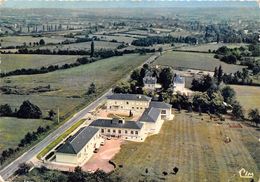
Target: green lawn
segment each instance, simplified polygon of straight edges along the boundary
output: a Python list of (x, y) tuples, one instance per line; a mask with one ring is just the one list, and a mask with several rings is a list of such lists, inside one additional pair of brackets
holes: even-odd
[[(260, 162), (260, 153), (256, 152), (256, 148), (259, 144), (258, 138), (260, 133), (254, 128), (243, 126), (243, 128), (230, 128), (227, 124), (217, 125), (214, 121), (209, 122), (209, 116), (204, 116), (204, 121), (196, 113), (192, 116), (187, 114), (182, 113), (175, 116), (174, 120), (165, 122), (159, 134), (147, 138), (145, 142), (141, 143), (132, 142), (128, 142), (122, 145), (121, 151), (114, 157), (113, 161), (118, 166), (112, 176), (122, 176), (124, 181), (166, 181), (170, 182), (197, 181), (228, 181), (229, 179), (233, 182), (243, 181), (237, 173), (242, 167), (255, 174), (255, 180), (259, 180)], [(227, 144), (223, 141), (226, 135), (230, 137), (232, 142)], [(174, 167), (178, 167), (179, 170), (176, 176), (172, 173)], [(169, 175), (163, 175), (164, 170)]]
[(50, 121), (38, 119), (22, 119), (6, 117), (0, 117), (0, 153), (4, 150), (8, 148), (17, 147), (17, 144), (19, 144), (20, 140), (24, 137), (27, 132), (29, 132), (36, 131), (39, 126), (44, 126), (49, 125), (53, 122)]
[(20, 54), (2, 54), (1, 57), (1, 68), (2, 72), (7, 72), (12, 71), (17, 69), (28, 68), (41, 68), (42, 66), (57, 65), (62, 65), (68, 63), (72, 63), (76, 61), (76, 59), (80, 56), (73, 56), (53, 55), (38, 55), (24, 54), (26, 55)]
[(199, 53), (183, 52), (176, 52), (170, 51), (172, 52), (167, 52), (157, 59), (153, 64), (166, 65), (173, 66), (171, 67), (178, 68), (186, 68), (204, 70), (210, 71), (214, 71), (214, 68), (220, 66), (218, 65), (222, 65), (224, 72), (231, 73), (235, 72), (238, 70), (242, 70), (242, 66), (227, 64), (223, 62), (221, 62), (217, 59), (213, 58), (214, 54)]
[(236, 92), (238, 100), (246, 111), (250, 110), (248, 109), (258, 108), (260, 111), (260, 87), (252, 86), (245, 86), (231, 85), (232, 89), (233, 87)]

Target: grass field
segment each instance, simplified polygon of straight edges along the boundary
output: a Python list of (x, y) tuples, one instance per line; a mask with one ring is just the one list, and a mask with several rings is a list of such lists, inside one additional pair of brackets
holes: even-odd
[(39, 126), (43, 126), (50, 125), (51, 123), (51, 121), (36, 119), (21, 119), (5, 117), (1, 117), (0, 120), (0, 153), (4, 150), (8, 148), (16, 147), (18, 145), (20, 141), (25, 135), (28, 132), (36, 131)]
[(224, 72), (228, 73), (232, 73), (242, 69), (243, 67), (242, 66), (227, 64), (223, 62), (221, 62), (217, 59), (215, 59), (213, 54), (199, 53), (181, 52), (177, 52), (173, 51), (175, 52), (167, 52), (157, 59), (153, 64), (166, 65), (173, 66), (171, 67), (178, 68), (186, 68), (197, 69), (201, 70), (214, 71), (214, 68), (220, 66), (218, 65), (222, 65)]
[(53, 55), (36, 55), (24, 54), (26, 55), (18, 54), (2, 54), (1, 57), (1, 68), (2, 72), (7, 72), (12, 71), (17, 69), (28, 68), (41, 68), (42, 66), (57, 65), (62, 65), (68, 63), (72, 63), (76, 61), (76, 59), (80, 56), (73, 56)]
[(258, 108), (260, 111), (260, 87), (250, 86), (245, 86), (231, 85), (231, 86), (236, 92), (236, 96), (238, 100), (246, 111), (250, 110), (248, 109)]
[(240, 43), (235, 44), (223, 43), (210, 43), (208, 44), (204, 44), (193, 46), (185, 46), (178, 49), (182, 50), (197, 51), (204, 51), (208, 52), (209, 48), (211, 51), (216, 50), (220, 47), (225, 46), (226, 46), (230, 48), (233, 48), (242, 46), (246, 46), (246, 44)]
[[(40, 48), (40, 49), (44, 49), (59, 50), (90, 50), (91, 46), (91, 42), (84, 42), (80, 43), (77, 43), (61, 45), (49, 45), (41, 47)], [(104, 41), (95, 41), (95, 50), (100, 49), (115, 49), (121, 44), (119, 43), (110, 42)]]
[[(259, 178), (260, 166), (260, 152), (256, 150), (259, 145), (258, 137), (260, 137), (259, 132), (252, 128), (245, 127), (241, 128), (231, 128), (226, 124), (219, 125), (215, 123), (205, 122), (210, 118), (204, 115), (204, 121), (197, 115), (191, 116), (183, 113), (177, 114), (174, 120), (165, 122), (161, 130), (160, 134), (149, 137), (142, 143), (129, 142), (123, 145), (121, 151), (117, 154), (113, 160), (117, 165), (123, 165), (122, 169), (118, 166), (112, 176), (123, 176), (123, 181), (167, 181), (172, 182), (195, 181), (221, 181), (225, 182), (229, 180), (233, 182), (243, 181), (239, 176), (238, 172), (242, 167), (255, 174), (255, 180)], [(226, 143), (222, 140), (228, 135), (231, 139), (231, 143)], [(174, 167), (178, 167), (179, 171), (176, 175), (171, 174)], [(164, 170), (169, 175), (163, 175)], [(146, 168), (149, 171), (146, 173)]]
[(46, 112), (52, 108), (56, 110), (60, 107), (61, 116), (65, 115), (67, 112), (71, 111), (91, 97), (85, 97), (84, 94), (93, 81), (96, 85), (98, 94), (99, 93), (103, 92), (129, 72), (148, 58), (150, 55), (141, 56), (134, 54), (125, 56), (106, 59), (93, 63), (65, 70), (57, 71), (44, 74), (35, 75), (15, 76), (3, 78), (0, 84), (0, 86), (15, 86), (24, 90), (31, 89), (40, 86), (50, 85), (55, 91), (26, 95), (1, 95), (0, 104), (9, 103), (13, 108), (18, 106), (25, 100), (30, 100), (34, 103), (39, 105), (42, 110)]
[(25, 43), (24, 42), (28, 45), (31, 42), (33, 46), (33, 42), (38, 42), (42, 39), (44, 39), (46, 44), (51, 43), (59, 43), (65, 41), (66, 39), (70, 40), (70, 38), (65, 38), (61, 36), (57, 36), (41, 37), (23, 36), (8, 36), (6, 37), (2, 37), (0, 38), (2, 46), (2, 47), (15, 46), (21, 46)]

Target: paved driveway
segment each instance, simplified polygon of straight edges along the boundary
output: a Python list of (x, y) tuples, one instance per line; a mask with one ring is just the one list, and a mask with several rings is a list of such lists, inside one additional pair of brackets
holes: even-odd
[(89, 161), (85, 163), (82, 167), (83, 170), (86, 171), (94, 171), (98, 169), (102, 170), (106, 172), (111, 172), (114, 168), (108, 161), (114, 157), (116, 153), (117, 153), (120, 151), (120, 147), (123, 142), (123, 140), (119, 139), (113, 139), (109, 140), (106, 140), (104, 146), (101, 146), (99, 152), (94, 154)]

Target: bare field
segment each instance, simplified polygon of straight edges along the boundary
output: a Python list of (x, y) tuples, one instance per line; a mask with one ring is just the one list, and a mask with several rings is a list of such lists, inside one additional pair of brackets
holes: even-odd
[[(203, 116), (204, 121), (196, 113), (192, 116), (187, 114), (176, 114), (174, 120), (165, 122), (161, 130), (160, 134), (149, 137), (144, 143), (129, 142), (121, 146), (121, 151), (117, 154), (113, 160), (117, 165), (122, 165), (123, 167), (117, 167), (115, 171), (112, 175), (117, 176), (123, 176), (123, 181), (174, 181), (178, 182), (189, 181), (227, 181), (234, 182), (243, 181), (239, 176), (238, 172), (242, 167), (255, 174), (255, 180), (259, 178), (260, 158), (260, 154), (257, 150), (259, 146), (258, 138), (260, 137), (259, 131), (255, 129), (243, 125), (243, 128), (230, 128), (228, 124), (219, 125), (213, 121), (209, 122), (209, 116)], [(224, 141), (225, 136), (231, 137), (231, 143), (225, 143)], [(172, 174), (174, 167), (178, 167), (179, 171), (176, 175)], [(168, 175), (163, 175), (163, 172), (167, 172)]]

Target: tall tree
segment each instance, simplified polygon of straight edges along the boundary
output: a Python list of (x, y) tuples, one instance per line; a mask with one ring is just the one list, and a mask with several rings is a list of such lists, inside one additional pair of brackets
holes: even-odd
[(220, 64), (218, 71), (218, 78), (217, 76), (218, 84), (220, 84), (221, 83), (223, 75), (223, 70), (221, 65)]
[(26, 118), (39, 119), (42, 115), (42, 113), (40, 109), (37, 105), (32, 104), (31, 102), (27, 100), (28, 101), (24, 101), (22, 105), (20, 107), (17, 113), (17, 116), (21, 118)]
[(167, 67), (168, 68), (163, 68), (159, 76), (159, 80), (162, 85), (162, 86), (165, 90), (169, 88), (171, 86), (173, 79), (173, 72), (171, 68)]
[(229, 86), (225, 86), (225, 87), (221, 89), (221, 93), (224, 99), (224, 101), (230, 104), (233, 102), (236, 94), (234, 90), (234, 89)]
[(237, 119), (244, 119), (244, 111), (242, 107), (239, 102), (235, 101), (232, 106), (233, 108), (232, 107), (232, 112), (233, 116)]
[(95, 47), (94, 42), (93, 40), (91, 43), (91, 51), (90, 56), (93, 57), (94, 57), (94, 53), (95, 49), (94, 51)]
[(260, 121), (260, 116), (259, 111), (256, 107), (256, 109), (251, 109), (248, 114), (248, 115), (252, 122), (254, 122), (256, 125), (257, 127)]

